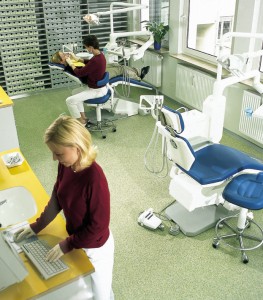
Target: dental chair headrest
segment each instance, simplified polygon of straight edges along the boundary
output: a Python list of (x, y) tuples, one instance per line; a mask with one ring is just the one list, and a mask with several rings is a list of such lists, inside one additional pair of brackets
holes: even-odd
[(170, 108), (166, 106), (163, 106), (162, 110), (161, 108), (161, 122), (163, 126), (167, 127), (172, 134), (171, 130), (174, 131), (174, 136), (178, 135), (176, 134), (181, 134), (184, 130), (184, 123), (183, 118), (180, 112), (176, 110)]

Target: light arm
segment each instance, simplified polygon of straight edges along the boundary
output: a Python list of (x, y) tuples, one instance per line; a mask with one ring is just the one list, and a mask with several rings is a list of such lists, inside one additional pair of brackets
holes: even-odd
[[(235, 83), (240, 82), (247, 79), (253, 79), (253, 86), (261, 95), (263, 92), (263, 86), (260, 81), (260, 72), (257, 70), (251, 70), (244, 72), (244, 67), (249, 59), (257, 58), (263, 55), (263, 50), (241, 53), (243, 54), (224, 55), (224, 47), (225, 43), (228, 39), (232, 37), (247, 38), (251, 39), (252, 38), (263, 40), (263, 33), (251, 33), (233, 32), (225, 33), (220, 41), (220, 52), (218, 56), (218, 65), (217, 80), (219, 83), (215, 86), (214, 90), (214, 94), (219, 94), (223, 93), (224, 88)], [(233, 76), (233, 78), (230, 78), (221, 80), (222, 72), (222, 67), (228, 70)]]
[[(143, 5), (127, 3), (113, 2), (110, 6), (110, 11), (100, 12), (95, 13), (97, 14), (90, 14), (83, 17), (86, 22), (90, 24), (99, 24), (99, 16), (106, 15), (110, 15), (110, 22), (111, 28), (110, 41), (106, 46), (108, 53), (123, 57), (126, 59), (130, 59), (131, 56), (135, 61), (143, 57), (145, 50), (151, 46), (154, 42), (153, 36), (151, 32), (145, 30), (145, 31), (122, 32), (114, 33), (113, 16), (114, 14), (138, 10), (149, 7), (147, 5)], [(149, 40), (137, 49), (127, 49), (122, 47), (118, 47), (117, 42), (116, 44), (116, 39), (122, 37), (129, 37), (131, 36), (150, 36)], [(114, 9), (115, 5), (119, 7), (123, 7), (125, 8)]]

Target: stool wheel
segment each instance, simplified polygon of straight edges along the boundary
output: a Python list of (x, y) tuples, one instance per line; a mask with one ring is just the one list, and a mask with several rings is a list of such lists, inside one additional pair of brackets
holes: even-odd
[(217, 249), (219, 247), (219, 243), (218, 239), (215, 238), (212, 244), (213, 248)]
[(221, 229), (225, 226), (221, 223), (219, 223), (218, 228)]
[(105, 120), (98, 122), (95, 124), (89, 127), (89, 131), (94, 132), (101, 132), (101, 135), (103, 139), (106, 139), (106, 132), (110, 130), (113, 132), (115, 132), (117, 131), (116, 126), (113, 122), (113, 121), (105, 119)]
[(245, 264), (247, 264), (249, 261), (248, 257), (244, 252), (242, 255), (242, 262)]
[(245, 221), (245, 225), (243, 229), (238, 228), (236, 219), (240, 218), (238, 213), (237, 215), (231, 216), (226, 217), (218, 221), (215, 229), (216, 235), (213, 240), (212, 245), (216, 250), (219, 246), (220, 241), (225, 245), (233, 249), (241, 251), (241, 258), (243, 263), (246, 264), (249, 262), (248, 256), (246, 255), (245, 251), (257, 249), (258, 247), (262, 246), (263, 242), (263, 231), (261, 227), (257, 223), (250, 219)]

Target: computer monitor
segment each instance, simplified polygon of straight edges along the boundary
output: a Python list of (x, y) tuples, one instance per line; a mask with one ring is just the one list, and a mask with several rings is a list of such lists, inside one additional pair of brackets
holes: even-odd
[(10, 243), (11, 242), (6, 241), (3, 235), (3, 232), (0, 232), (0, 271), (1, 269), (0, 276), (0, 291), (3, 290), (11, 285), (24, 280), (24, 279), (28, 274), (28, 272), (22, 260), (18, 254), (16, 250), (14, 250)]

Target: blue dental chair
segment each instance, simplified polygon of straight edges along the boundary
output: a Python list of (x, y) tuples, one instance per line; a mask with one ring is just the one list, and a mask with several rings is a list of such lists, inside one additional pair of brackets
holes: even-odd
[[(164, 143), (167, 148), (167, 156), (171, 161), (173, 166), (170, 173), (171, 179), (169, 189), (170, 194), (176, 201), (176, 203), (167, 208), (165, 212), (168, 218), (171, 219), (180, 226), (181, 231), (188, 236), (194, 236), (216, 225), (216, 237), (213, 245), (218, 246), (219, 242), (225, 238), (219, 234), (219, 229), (224, 222), (220, 223), (219, 221), (224, 219), (229, 220), (233, 215), (242, 217), (246, 219), (251, 217), (247, 210), (252, 209), (259, 209), (263, 208), (262, 191), (262, 180), (263, 163), (256, 159), (242, 152), (227, 146), (220, 144), (214, 144), (209, 141), (188, 138), (184, 136), (185, 127), (183, 114), (167, 107), (163, 107), (160, 120), (157, 124), (159, 131), (164, 137)], [(236, 184), (240, 179), (238, 178), (246, 179), (242, 182), (248, 187), (244, 188), (242, 183), (243, 192), (240, 192), (240, 188)], [(262, 243), (263, 236), (256, 238), (259, 241), (258, 248)], [(170, 117), (176, 120), (176, 126), (173, 126)], [(251, 180), (256, 182), (251, 189)], [(241, 247), (237, 247), (242, 251), (246, 250)], [(245, 262), (247, 258), (245, 255), (243, 261)], [(246, 199), (241, 195), (247, 195)], [(242, 208), (247, 209), (244, 212)]]
[[(117, 87), (121, 85), (125, 87), (132, 86), (152, 90), (156, 89), (151, 85), (142, 81), (137, 80), (130, 78), (126, 81), (123, 76), (115, 76), (117, 77), (110, 78), (107, 84), (108, 92), (106, 96), (96, 100), (94, 99), (86, 99), (88, 100), (83, 102), (90, 106), (94, 106), (98, 103), (96, 110), (96, 126), (88, 127), (92, 131), (99, 131), (102, 133), (102, 137), (106, 138), (105, 131), (111, 128), (114, 133), (116, 131), (116, 127), (112, 121), (108, 118), (102, 119), (101, 114), (102, 109), (104, 109), (105, 113), (110, 112), (114, 114), (113, 119), (122, 118), (125, 116), (130, 116), (138, 114), (139, 104), (129, 101), (120, 99), (122, 95), (118, 95)], [(80, 87), (84, 85), (83, 84), (80, 79), (70, 72), (67, 71), (66, 66), (62, 64), (49, 62), (48, 66), (52, 69), (60, 70), (70, 79), (77, 83)], [(114, 95), (117, 95), (117, 99), (114, 99)]]

